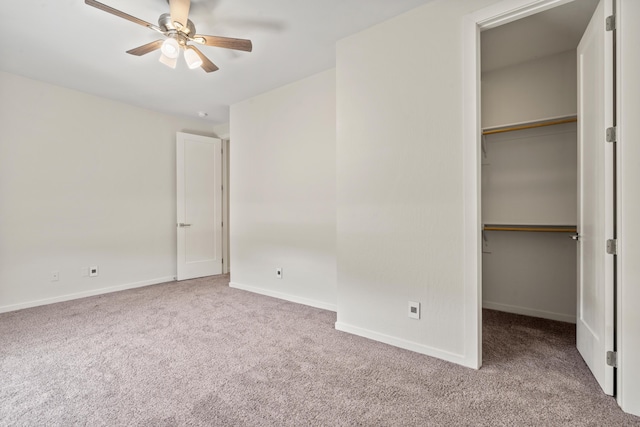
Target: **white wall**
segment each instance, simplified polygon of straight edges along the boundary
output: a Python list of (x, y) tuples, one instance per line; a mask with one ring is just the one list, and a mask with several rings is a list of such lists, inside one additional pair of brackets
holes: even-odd
[(619, 172), (620, 180), (619, 194), (622, 206), (619, 216), (620, 255), (618, 256), (619, 264), (619, 306), (621, 322), (619, 334), (618, 351), (622, 353), (618, 378), (619, 398), (624, 410), (640, 416), (640, 348), (640, 311), (637, 306), (640, 299), (640, 225), (640, 196), (638, 190), (640, 179), (640, 169), (637, 164), (640, 157), (640, 97), (640, 52), (637, 46), (640, 39), (640, 2), (633, 0), (622, 0), (617, 3), (619, 12), (618, 29), (622, 41), (618, 44), (620, 64), (618, 79), (620, 97), (619, 102), (619, 140), (618, 147), (620, 158), (619, 162), (620, 168)]
[[(231, 258), (231, 286), (332, 310), (336, 309), (336, 164), (335, 70), (330, 70), (237, 104), (231, 107), (231, 199), (230, 206)], [(283, 278), (276, 278), (276, 268), (283, 268)]]
[[(464, 318), (476, 312), (476, 307), (467, 307), (463, 276), (463, 170), (462, 131), (463, 127), (462, 80), (462, 16), (496, 1), (469, 0), (441, 1), (431, 3), (343, 40), (337, 44), (338, 194), (338, 318), (336, 328), (469, 366), (476, 366), (475, 351), (465, 338), (470, 332)], [(408, 300), (422, 302), (422, 320), (408, 319)]]
[[(482, 158), (482, 224), (499, 224), (577, 225), (577, 131), (575, 123), (485, 136), (486, 155)], [(487, 308), (575, 323), (576, 303), (576, 243), (569, 238), (569, 234), (489, 231), (484, 233), (482, 269), (483, 306)], [(483, 127), (522, 122), (576, 114), (577, 98), (576, 50), (572, 50), (482, 74), (482, 115)]]
[(221, 124), (213, 126), (213, 133), (215, 137), (222, 139), (229, 139), (230, 135), (230, 124), (228, 123), (223, 123), (225, 124)]
[(575, 115), (577, 110), (577, 91), (576, 50), (565, 52), (537, 59), (516, 65), (482, 73), (482, 127), (489, 127), (561, 116)]
[[(0, 127), (2, 134), (0, 147), (0, 312), (130, 287), (172, 280), (176, 273), (175, 132), (179, 131), (206, 134), (211, 126), (205, 122), (172, 117), (10, 74), (0, 72)], [(82, 277), (81, 267), (99, 266), (99, 277)], [(59, 281), (51, 282), (52, 271), (59, 271)]]

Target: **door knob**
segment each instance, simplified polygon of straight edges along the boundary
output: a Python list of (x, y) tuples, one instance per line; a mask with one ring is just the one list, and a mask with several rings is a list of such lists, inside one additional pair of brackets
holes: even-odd
[(573, 234), (569, 236), (574, 240), (577, 241), (580, 239), (580, 235), (576, 233), (577, 234)]
[(182, 228), (186, 227), (190, 227), (191, 225), (192, 224), (180, 223), (177, 225)]

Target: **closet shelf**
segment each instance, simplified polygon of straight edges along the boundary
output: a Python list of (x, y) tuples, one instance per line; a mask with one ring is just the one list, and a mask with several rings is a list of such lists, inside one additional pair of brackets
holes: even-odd
[(573, 225), (508, 225), (488, 224), (483, 225), (483, 231), (509, 231), (532, 232), (545, 232), (568, 233), (577, 233), (577, 227)]
[(577, 116), (567, 116), (563, 117), (521, 123), (513, 125), (502, 126), (487, 128), (483, 129), (482, 134), (487, 135), (509, 132), (522, 130), (543, 127), (562, 124), (577, 122)]

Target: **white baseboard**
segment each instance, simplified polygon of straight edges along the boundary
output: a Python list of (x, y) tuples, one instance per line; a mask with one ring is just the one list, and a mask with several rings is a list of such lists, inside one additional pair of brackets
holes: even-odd
[(342, 331), (408, 350), (461, 365), (469, 368), (476, 369), (475, 365), (463, 355), (453, 353), (411, 341), (362, 328), (339, 322), (335, 322), (335, 326), (336, 330)]
[(13, 311), (61, 302), (110, 293), (124, 290), (138, 288), (163, 283), (170, 282), (175, 280), (174, 276), (168, 276), (164, 277), (126, 284), (90, 290), (43, 299), (5, 306), (0, 306), (0, 313)]
[(230, 282), (229, 285), (232, 288), (243, 290), (259, 294), (284, 300), (330, 311), (337, 312), (337, 304), (328, 303), (294, 295), (271, 290), (238, 283), (234, 282)]
[(518, 306), (504, 304), (486, 301), (483, 301), (483, 308), (505, 312), (553, 320), (576, 324), (576, 316), (568, 314), (551, 312)]

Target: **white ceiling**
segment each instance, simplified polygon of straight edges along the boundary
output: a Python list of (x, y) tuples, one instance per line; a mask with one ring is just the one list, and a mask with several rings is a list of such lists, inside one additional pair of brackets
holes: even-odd
[[(200, 48), (221, 70), (207, 74), (202, 69), (189, 70), (181, 59), (175, 70), (158, 63), (159, 51), (140, 57), (129, 55), (125, 51), (163, 37), (151, 30), (84, 4), (83, 0), (18, 0), (2, 2), (3, 23), (0, 27), (0, 70), (163, 112), (197, 118), (197, 112), (208, 112), (207, 119), (216, 124), (229, 122), (229, 105), (335, 66), (335, 42), (343, 38), (432, 0), (193, 0), (189, 17), (200, 34), (252, 39), (253, 53), (240, 52), (205, 46)], [(168, 12), (167, 0), (99, 0), (110, 6), (141, 19), (155, 24), (162, 13)]]
[(521, 63), (541, 57), (576, 49), (599, 0), (577, 0), (562, 6), (558, 7), (485, 31), (481, 33), (482, 71), (485, 72)]

